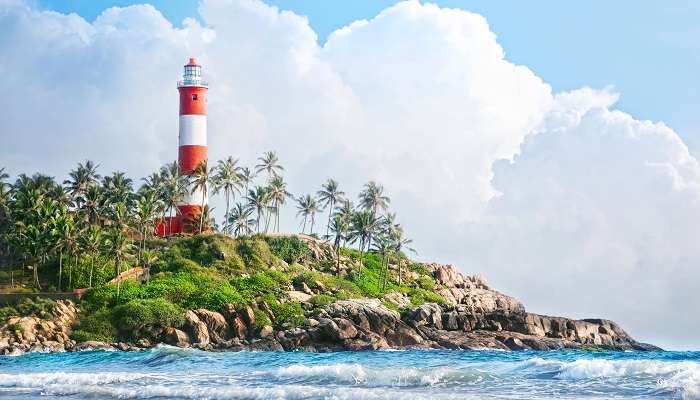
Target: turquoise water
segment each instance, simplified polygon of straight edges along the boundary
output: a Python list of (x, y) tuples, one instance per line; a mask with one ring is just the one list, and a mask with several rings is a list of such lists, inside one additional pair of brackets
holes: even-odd
[(419, 351), (344, 352), (327, 354), (246, 352), (209, 353), (196, 350), (161, 347), (149, 351), (128, 353), (96, 351), (76, 353), (36, 354), (0, 358), (0, 399), (85, 399), (398, 399), (555, 399), (661, 398), (700, 399), (700, 352), (577, 352)]

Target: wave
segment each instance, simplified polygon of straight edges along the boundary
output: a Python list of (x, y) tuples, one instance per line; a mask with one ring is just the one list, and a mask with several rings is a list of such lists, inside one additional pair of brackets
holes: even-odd
[(528, 369), (534, 372), (550, 371), (554, 379), (574, 381), (581, 380), (612, 380), (610, 378), (643, 380), (654, 382), (658, 388), (668, 390), (679, 394), (686, 399), (700, 399), (700, 365), (696, 362), (680, 361), (642, 360), (637, 359), (631, 360), (583, 359), (572, 361), (565, 361), (549, 359), (535, 358), (522, 362), (518, 367)]
[(336, 364), (308, 366), (299, 364), (277, 369), (273, 374), (276, 378), (288, 378), (305, 381), (316, 382), (322, 381), (330, 383), (359, 385), (370, 387), (384, 386), (399, 387), (415, 387), (457, 384), (473, 384), (492, 378), (491, 374), (476, 369), (466, 368), (461, 369), (444, 367), (424, 368), (372, 368), (355, 363), (351, 364), (340, 363)]

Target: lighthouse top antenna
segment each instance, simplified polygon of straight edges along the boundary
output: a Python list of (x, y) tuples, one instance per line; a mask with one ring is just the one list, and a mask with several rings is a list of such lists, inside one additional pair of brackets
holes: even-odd
[(197, 87), (208, 87), (208, 83), (202, 80), (202, 67), (198, 64), (194, 58), (190, 58), (188, 64), (184, 65), (184, 70), (183, 79), (178, 82), (178, 87), (194, 86)]

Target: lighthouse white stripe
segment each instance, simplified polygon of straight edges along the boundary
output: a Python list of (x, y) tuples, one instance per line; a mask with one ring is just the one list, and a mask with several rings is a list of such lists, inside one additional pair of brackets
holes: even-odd
[(186, 115), (181, 115), (179, 122), (179, 146), (190, 145), (194, 145), (207, 146), (207, 122), (206, 115), (197, 115), (190, 114)]
[[(191, 205), (202, 206), (202, 199), (204, 196), (203, 190), (198, 190), (193, 193), (189, 190), (187, 192), (183, 197), (182, 202), (178, 205)], [(208, 203), (206, 198), (204, 201), (205, 206)]]

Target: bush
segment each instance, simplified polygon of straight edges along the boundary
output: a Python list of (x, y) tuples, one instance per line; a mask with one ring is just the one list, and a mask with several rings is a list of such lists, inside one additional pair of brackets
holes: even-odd
[(415, 262), (414, 262), (409, 265), (409, 269), (410, 271), (415, 272), (421, 275), (430, 275), (430, 273), (425, 265), (421, 263)]
[(71, 334), (71, 338), (79, 342), (94, 340), (109, 343), (114, 342), (117, 331), (111, 323), (111, 312), (107, 309), (103, 309), (81, 317), (77, 329)]
[(267, 314), (263, 311), (259, 309), (253, 309), (253, 311), (255, 318), (255, 322), (254, 327), (258, 329), (262, 328), (266, 325), (270, 325), (272, 324)]
[(14, 307), (9, 307), (15, 311), (17, 315), (24, 316), (31, 316), (33, 315), (43, 319), (51, 319), (51, 312), (55, 305), (55, 301), (45, 298), (35, 297), (37, 298), (24, 298), (18, 301)]
[(415, 305), (420, 305), (426, 303), (437, 303), (441, 305), (447, 305), (447, 301), (441, 296), (431, 291), (423, 289), (418, 288), (414, 289), (410, 289), (408, 293), (412, 304)]
[(299, 302), (293, 302), (281, 303), (274, 301), (268, 303), (275, 318), (275, 322), (279, 327), (283, 324), (288, 323), (294, 327), (301, 325), (305, 320), (304, 312)]
[(258, 272), (263, 271), (274, 265), (278, 264), (266, 241), (259, 236), (252, 237), (247, 237), (236, 239), (236, 250), (242, 259), (247, 269), (252, 272)]
[(311, 253), (307, 244), (296, 236), (291, 236), (289, 237), (282, 237), (266, 238), (272, 253), (289, 264), (300, 263), (304, 263), (310, 258)]
[(421, 275), (418, 279), (418, 284), (420, 288), (427, 290), (433, 290), (435, 287), (435, 282), (432, 277), (425, 275)]
[(309, 299), (309, 302), (315, 307), (320, 307), (333, 303), (336, 299), (332, 296), (323, 294), (319, 294)]
[(139, 337), (143, 331), (157, 331), (170, 326), (180, 326), (184, 323), (183, 310), (179, 307), (171, 303), (164, 299), (138, 299), (115, 307), (112, 312), (112, 322), (114, 326), (118, 327), (119, 332), (122, 337), (134, 339)]

